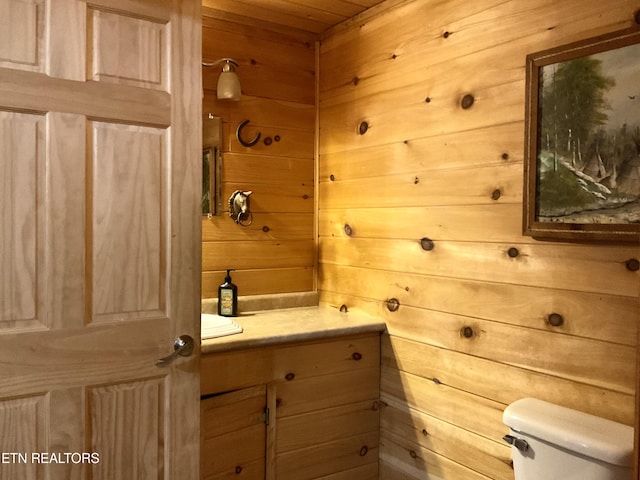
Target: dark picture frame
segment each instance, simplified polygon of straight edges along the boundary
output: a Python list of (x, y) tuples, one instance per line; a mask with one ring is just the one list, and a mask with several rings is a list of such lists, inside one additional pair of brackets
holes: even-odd
[(523, 234), (542, 239), (627, 242), (640, 242), (640, 27), (628, 29), (528, 55), (526, 61), (525, 140), (523, 209)]

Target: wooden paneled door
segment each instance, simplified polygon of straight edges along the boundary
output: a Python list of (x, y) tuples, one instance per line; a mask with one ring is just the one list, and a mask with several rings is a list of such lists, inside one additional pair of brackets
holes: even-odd
[[(201, 132), (201, 25), (199, 0), (0, 0), (0, 479), (197, 480), (199, 466), (199, 332)], [(172, 352), (175, 338), (186, 333), (197, 340), (194, 354), (161, 366), (156, 361)]]

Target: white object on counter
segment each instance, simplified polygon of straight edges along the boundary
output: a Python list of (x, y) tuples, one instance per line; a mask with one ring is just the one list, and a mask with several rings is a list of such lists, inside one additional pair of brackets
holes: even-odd
[(228, 317), (219, 316), (215, 314), (201, 314), (201, 338), (203, 339), (214, 338), (231, 335), (243, 332), (243, 328), (236, 322), (232, 318)]

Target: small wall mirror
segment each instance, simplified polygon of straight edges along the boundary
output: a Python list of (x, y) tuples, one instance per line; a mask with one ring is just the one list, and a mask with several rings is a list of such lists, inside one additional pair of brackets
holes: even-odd
[(222, 181), (221, 177), (222, 171), (221, 153), (222, 145), (222, 123), (221, 118), (209, 113), (203, 115), (203, 149), (202, 158), (203, 164), (202, 187), (202, 214), (206, 216), (222, 214), (222, 194), (221, 189)]

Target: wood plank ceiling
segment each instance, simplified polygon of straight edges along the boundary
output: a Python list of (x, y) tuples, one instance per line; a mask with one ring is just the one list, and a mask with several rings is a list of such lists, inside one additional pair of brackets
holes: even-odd
[(380, 4), (384, 0), (202, 0), (203, 15), (217, 18), (241, 20), (248, 24), (271, 24), (282, 29), (294, 29), (317, 35), (355, 16), (376, 5)]

